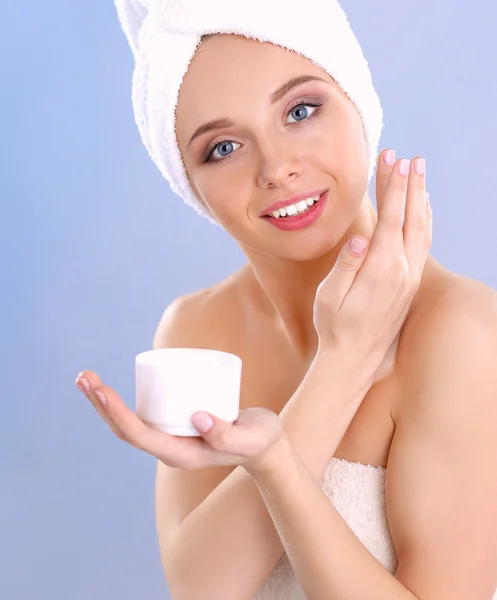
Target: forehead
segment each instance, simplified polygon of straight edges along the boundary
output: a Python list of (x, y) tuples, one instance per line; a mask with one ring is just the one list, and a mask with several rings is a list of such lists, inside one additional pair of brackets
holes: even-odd
[(283, 47), (267, 42), (263, 42), (231, 34), (223, 34), (210, 39), (201, 47), (191, 61), (179, 91), (176, 113), (178, 140), (184, 139), (201, 122), (225, 116), (235, 116), (237, 106), (243, 107), (247, 103), (267, 102), (270, 94), (282, 83), (295, 76), (306, 74), (319, 76), (331, 82), (332, 78), (328, 74), (309, 59)]

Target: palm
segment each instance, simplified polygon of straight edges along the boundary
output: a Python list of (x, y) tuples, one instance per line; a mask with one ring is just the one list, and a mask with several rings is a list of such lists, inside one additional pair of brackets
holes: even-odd
[(103, 406), (92, 391), (87, 396), (99, 414), (107, 423), (118, 438), (154, 456), (168, 466), (186, 469), (196, 469), (212, 466), (240, 465), (254, 466), (283, 435), (283, 425), (277, 414), (263, 407), (251, 407), (240, 411), (238, 418), (232, 425), (218, 418), (215, 427), (219, 432), (214, 436), (209, 436), (209, 441), (203, 437), (174, 436), (158, 430), (143, 421), (131, 410), (126, 405), (113, 388), (103, 385), (97, 374), (87, 370), (83, 376), (89, 381), (92, 390), (97, 389), (105, 394), (108, 403)]
[[(193, 469), (206, 466), (250, 465), (255, 462), (280, 439), (283, 432), (282, 423), (277, 414), (265, 408), (259, 407), (250, 407), (239, 412), (239, 417), (227, 431), (227, 435), (219, 440), (215, 447), (201, 437), (170, 436), (164, 433), (163, 435), (174, 439), (167, 443), (161, 456), (156, 457), (166, 464), (182, 468)], [(176, 464), (171, 464), (171, 449), (174, 446)]]

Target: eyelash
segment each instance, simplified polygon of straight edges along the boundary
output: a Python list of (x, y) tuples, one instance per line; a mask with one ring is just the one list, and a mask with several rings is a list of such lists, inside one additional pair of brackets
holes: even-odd
[[(304, 106), (309, 106), (317, 108), (310, 116), (300, 121), (289, 124), (292, 125), (297, 125), (303, 122), (307, 122), (311, 120), (320, 113), (320, 108), (323, 103), (319, 102), (306, 101), (303, 99), (301, 99), (289, 109), (287, 113), (287, 116), (294, 110), (299, 107)], [(226, 142), (234, 142), (235, 140), (225, 139), (215, 143), (214, 145), (207, 149), (202, 157), (202, 163), (206, 164), (214, 162), (217, 163), (232, 157), (233, 153), (230, 154), (220, 159), (216, 159), (215, 161), (211, 161), (212, 154), (218, 146)]]

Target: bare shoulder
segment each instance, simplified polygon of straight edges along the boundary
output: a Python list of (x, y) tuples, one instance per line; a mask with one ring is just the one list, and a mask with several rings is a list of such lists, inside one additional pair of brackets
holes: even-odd
[(487, 284), (445, 270), (416, 298), (416, 305), (406, 322), (400, 340), (397, 355), (397, 371), (401, 384), (402, 391), (393, 410), (397, 412), (393, 420), (399, 419), (406, 408), (406, 404), (412, 396), (411, 390), (418, 388), (424, 380), (436, 380), (453, 375), (451, 365), (461, 364), (471, 356), (489, 350), (493, 352), (497, 350), (497, 292)]
[[(177, 347), (206, 348), (219, 350), (241, 355), (242, 343), (238, 332), (243, 321), (240, 317), (240, 290), (238, 284), (239, 272), (210, 287), (174, 299), (165, 309), (159, 321), (153, 342), (154, 349)], [(155, 487), (155, 504), (156, 524), (161, 552), (163, 559), (171, 537), (186, 517), (234, 470), (234, 466), (218, 467), (210, 467), (191, 471), (170, 467), (158, 460), (157, 465)]]
[(159, 321), (153, 340), (154, 349), (173, 347), (209, 348), (230, 352), (235, 352), (236, 348), (237, 333), (240, 323), (240, 315), (239, 288), (237, 284), (239, 277), (239, 271), (212, 286), (175, 298), (165, 309)]
[[(487, 542), (496, 539), (495, 509), (497, 498), (494, 474), (497, 468), (497, 293), (486, 284), (446, 272), (438, 272), (422, 292), (403, 335), (401, 393), (394, 418), (395, 429), (388, 455), (388, 481), (386, 496), (390, 529), (398, 560), (396, 576), (408, 589), (433, 589), (434, 596), (442, 572), (449, 574), (454, 590), (472, 589), (471, 597), (489, 598), (495, 576), (496, 546)], [(481, 555), (490, 556), (486, 568), (481, 561), (473, 561), (472, 557)], [(429, 571), (435, 560), (438, 569)], [(475, 587), (475, 580), (481, 583), (478, 591)], [(442, 587), (450, 594), (444, 580)]]

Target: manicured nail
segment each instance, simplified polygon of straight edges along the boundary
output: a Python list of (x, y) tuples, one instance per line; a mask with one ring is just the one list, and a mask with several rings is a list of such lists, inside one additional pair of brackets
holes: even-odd
[(414, 166), (416, 171), (419, 175), (423, 175), (425, 172), (425, 159), (421, 158), (419, 158), (415, 160), (415, 162)]
[(403, 175), (407, 175), (409, 172), (409, 162), (411, 162), (407, 159), (401, 159), (401, 161), (399, 163), (399, 172)]
[(393, 166), (395, 162), (395, 151), (391, 150), (389, 150), (385, 152), (383, 156), (384, 160), (385, 163), (390, 166)]
[(79, 378), (76, 383), (77, 386), (83, 394), (88, 394), (91, 390), (91, 388), (89, 382), (84, 378)]
[(95, 393), (96, 396), (99, 400), (104, 406), (107, 405), (107, 401), (104, 395), (101, 391), (96, 390)]
[(366, 247), (367, 243), (363, 240), (361, 238), (353, 237), (350, 243), (350, 247), (352, 251), (356, 254), (361, 255), (364, 250)]
[(208, 431), (213, 425), (213, 421), (211, 417), (205, 413), (201, 412), (196, 414), (192, 417), (192, 421), (195, 427), (200, 431), (204, 433)]

